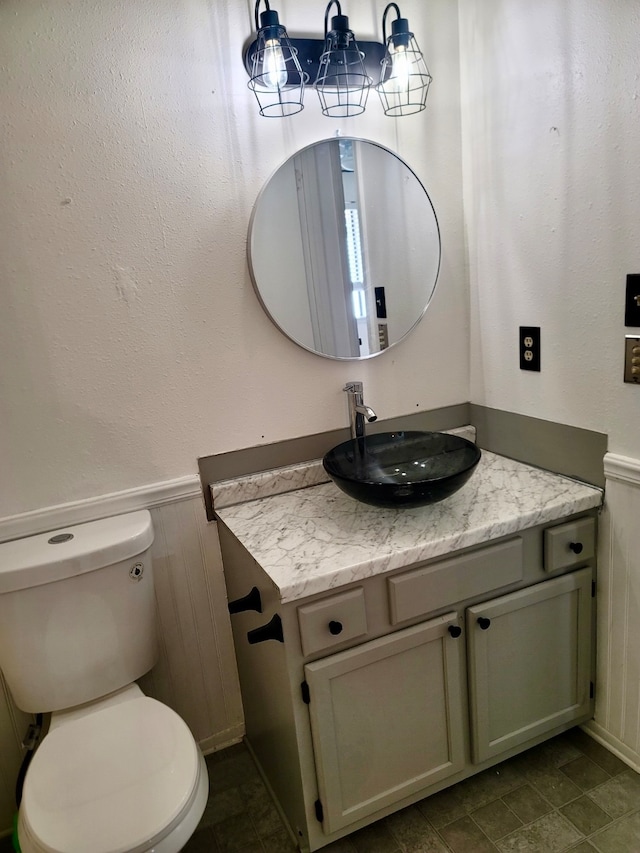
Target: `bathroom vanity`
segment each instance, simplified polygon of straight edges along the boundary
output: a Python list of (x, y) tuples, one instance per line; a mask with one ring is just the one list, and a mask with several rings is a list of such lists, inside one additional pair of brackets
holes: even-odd
[[(301, 850), (310, 852), (593, 716), (596, 525), (602, 490), (486, 452), (472, 478), (462, 490), (441, 503), (416, 509), (384, 510), (358, 503), (327, 482), (299, 489), (296, 470), (229, 484), (235, 500), (251, 494), (252, 500), (224, 507), (223, 490), (214, 493), (245, 713), (247, 741)], [(322, 477), (311, 465), (302, 473), (305, 486)]]

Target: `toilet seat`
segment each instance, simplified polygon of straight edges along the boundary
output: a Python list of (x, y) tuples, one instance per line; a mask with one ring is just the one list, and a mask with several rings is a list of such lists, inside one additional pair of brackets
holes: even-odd
[(141, 697), (102, 708), (51, 730), (35, 753), (26, 777), (20, 811), (19, 836), (28, 842), (22, 847), (43, 853), (141, 853), (150, 850), (178, 826), (198, 799), (200, 812), (195, 817), (196, 824), (204, 807), (202, 793), (203, 760), (191, 733), (182, 719), (166, 706), (149, 697)]

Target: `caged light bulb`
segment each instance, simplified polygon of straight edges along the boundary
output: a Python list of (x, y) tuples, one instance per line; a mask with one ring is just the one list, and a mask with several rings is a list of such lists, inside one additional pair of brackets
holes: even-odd
[(273, 90), (278, 90), (282, 88), (286, 85), (288, 77), (285, 61), (280, 41), (279, 39), (275, 38), (266, 40), (265, 45), (263, 65), (263, 73), (264, 79), (268, 87)]
[(390, 89), (397, 91), (404, 91), (408, 89), (411, 70), (411, 62), (405, 46), (403, 45), (397, 45), (394, 52), (391, 76), (388, 82)]

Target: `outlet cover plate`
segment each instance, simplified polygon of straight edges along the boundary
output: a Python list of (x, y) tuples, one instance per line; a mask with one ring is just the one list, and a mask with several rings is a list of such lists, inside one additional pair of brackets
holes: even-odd
[(640, 274), (628, 274), (626, 280), (625, 315), (625, 327), (640, 327)]
[(540, 327), (519, 327), (519, 339), (520, 369), (523, 370), (540, 372), (541, 368), (540, 345)]

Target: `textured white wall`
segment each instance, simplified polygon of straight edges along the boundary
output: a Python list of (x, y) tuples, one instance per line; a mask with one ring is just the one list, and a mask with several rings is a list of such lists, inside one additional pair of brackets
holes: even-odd
[[(286, 122), (259, 118), (241, 61), (242, 43), (251, 34), (253, 5), (242, 0), (142, 0), (87, 3), (80, 0), (5, 0), (0, 6), (0, 275), (3, 290), (0, 323), (0, 517), (195, 473), (197, 457), (339, 427), (346, 424), (345, 379), (363, 378), (369, 400), (382, 418), (468, 400), (468, 316), (461, 187), (457, 6), (445, 0), (405, 0), (402, 7), (423, 46), (435, 78), (427, 111), (398, 121), (384, 117), (374, 98), (364, 116), (339, 122), (322, 117), (310, 91), (306, 110)], [(301, 350), (282, 336), (264, 314), (252, 290), (245, 260), (246, 231), (254, 200), (270, 173), (297, 149), (338, 131), (383, 143), (403, 156), (429, 189), (441, 222), (444, 247), (440, 286), (425, 320), (408, 341), (362, 366), (325, 360)], [(291, 34), (320, 33), (325, 5), (282, 0), (277, 7)], [(383, 4), (352, 0), (348, 10), (353, 27), (367, 40), (377, 35)]]
[[(525, 0), (460, 0), (464, 184), (471, 278), (472, 351), (471, 364), (472, 399), (481, 404), (609, 433), (609, 450), (640, 458), (640, 389), (622, 383), (624, 339), (625, 274), (640, 272), (640, 78), (638, 60), (639, 4), (623, 0), (554, 0), (533, 4)], [(539, 374), (519, 371), (517, 335), (519, 325), (541, 325), (543, 370)]]

